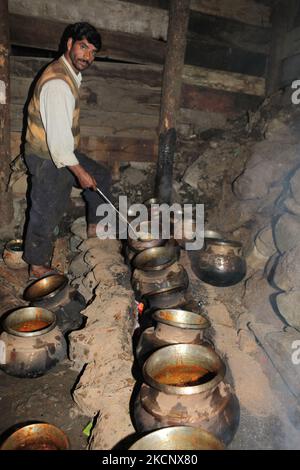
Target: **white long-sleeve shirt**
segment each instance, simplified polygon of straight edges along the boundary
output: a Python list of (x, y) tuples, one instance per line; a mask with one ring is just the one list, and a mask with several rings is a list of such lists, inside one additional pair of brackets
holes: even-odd
[[(63, 79), (54, 79), (45, 83), (42, 88), (40, 95), (40, 110), (42, 122), (46, 133), (47, 143), (52, 159), (57, 168), (75, 165), (79, 163), (74, 153), (74, 140), (72, 132), (72, 126), (73, 114), (75, 107), (75, 99), (68, 84)], [(81, 72), (77, 75), (67, 61), (63, 55), (62, 57), (64, 62), (67, 66), (76, 82), (79, 89), (82, 79)]]

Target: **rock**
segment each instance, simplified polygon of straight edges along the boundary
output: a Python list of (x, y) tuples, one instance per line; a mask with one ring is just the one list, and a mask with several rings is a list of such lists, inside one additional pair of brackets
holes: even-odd
[(300, 313), (299, 309), (300, 297), (300, 289), (291, 289), (290, 291), (283, 293), (278, 294), (276, 297), (276, 303), (279, 311), (281, 315), (286, 321), (289, 325), (300, 331)]
[(96, 238), (90, 238), (83, 241), (82, 242), (79, 246), (79, 250), (85, 252), (93, 248), (102, 249), (100, 250), (108, 251), (112, 253), (117, 253), (121, 252), (122, 246), (121, 242), (118, 240), (113, 240), (109, 239), (105, 240), (101, 240), (95, 237)]
[(300, 206), (295, 200), (293, 197), (291, 197), (284, 200), (283, 203), (286, 209), (293, 214), (300, 216)]
[(277, 251), (274, 243), (272, 227), (269, 225), (259, 231), (255, 239), (255, 245), (258, 252), (262, 255), (266, 257), (270, 257)]
[(155, 169), (156, 164), (151, 162), (135, 162), (131, 161), (130, 164), (131, 168), (141, 171), (146, 171), (147, 173), (150, 169), (151, 170)]
[(252, 269), (252, 274), (257, 271), (265, 268), (265, 266), (268, 260), (268, 257), (264, 256), (257, 250), (256, 246), (254, 246), (252, 252), (246, 257), (247, 269), (247, 274), (251, 274), (250, 273)]
[(290, 125), (288, 125), (280, 119), (276, 117), (269, 121), (266, 128), (265, 133), (265, 139), (269, 141), (289, 144), (297, 144), (299, 141), (299, 136), (292, 131)]
[(293, 175), (290, 180), (290, 187), (291, 193), (293, 197), (298, 204), (300, 204), (300, 168), (298, 168)]
[(69, 269), (69, 273), (72, 278), (77, 278), (75, 277), (83, 276), (89, 271), (89, 267), (87, 263), (85, 263), (84, 259), (85, 253), (79, 253), (79, 254), (75, 256), (70, 264)]
[(244, 172), (238, 177), (234, 183), (233, 188), (235, 195), (240, 199), (244, 200), (262, 198), (268, 194), (270, 188), (276, 183), (281, 182), (298, 163), (300, 149), (300, 145), (293, 145), (265, 141), (254, 144), (252, 156), (247, 162)]
[(183, 181), (194, 189), (198, 189), (198, 182), (199, 182), (202, 171), (199, 166), (199, 159), (197, 159), (186, 171), (183, 177)]
[(130, 167), (123, 171), (123, 178), (125, 179), (125, 183), (133, 185), (138, 185), (144, 182), (148, 177), (147, 172), (142, 171), (137, 169), (130, 166)]
[(238, 335), (238, 339), (239, 349), (245, 353), (248, 354), (255, 353), (257, 350), (258, 346), (254, 336), (252, 332), (244, 330), (240, 330)]
[(276, 246), (278, 250), (282, 253), (293, 248), (299, 243), (300, 223), (300, 217), (294, 215), (292, 214), (286, 213), (281, 215), (276, 224), (274, 230), (274, 237)]
[(288, 328), (284, 331), (270, 331), (270, 329), (264, 325), (257, 324), (255, 325), (251, 325), (251, 329), (254, 333), (259, 342), (271, 360), (273, 364), (290, 390), (296, 398), (300, 398), (299, 384), (300, 382), (300, 366), (293, 363), (293, 353), (295, 353), (295, 349), (293, 345), (296, 341), (300, 341), (300, 333), (291, 328)]
[(246, 281), (246, 286), (244, 298), (243, 297), (244, 304), (248, 310), (253, 322), (259, 322), (272, 325), (277, 329), (282, 327), (282, 323), (274, 311), (270, 302), (270, 296), (276, 292), (275, 290), (268, 282), (265, 278), (263, 270), (261, 270), (256, 272), (253, 276)]
[(72, 233), (78, 237), (83, 240), (87, 239), (87, 229), (86, 218), (84, 217), (80, 217), (73, 222), (70, 229)]
[(286, 252), (280, 257), (276, 266), (274, 275), (273, 279), (278, 288), (284, 291), (290, 290), (294, 288), (296, 289), (300, 289), (300, 245), (297, 246)]
[(104, 266), (108, 266), (111, 264), (120, 263), (124, 264), (124, 262), (123, 258), (120, 253), (114, 252), (110, 252), (110, 251), (99, 248), (91, 248), (85, 253), (84, 257), (84, 261), (92, 268), (99, 264), (101, 264)]

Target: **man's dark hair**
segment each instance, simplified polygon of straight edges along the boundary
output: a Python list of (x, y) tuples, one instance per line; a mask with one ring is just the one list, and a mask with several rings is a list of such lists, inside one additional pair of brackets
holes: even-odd
[(96, 47), (98, 52), (101, 48), (101, 38), (100, 34), (93, 26), (86, 22), (79, 22), (72, 24), (68, 25), (65, 30), (61, 39), (59, 50), (62, 53), (66, 52), (67, 48), (67, 42), (69, 38), (72, 38), (73, 42), (80, 40), (85, 39)]

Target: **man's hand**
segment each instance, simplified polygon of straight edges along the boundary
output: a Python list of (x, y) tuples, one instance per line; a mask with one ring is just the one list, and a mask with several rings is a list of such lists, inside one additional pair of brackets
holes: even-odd
[(97, 185), (95, 178), (88, 173), (79, 163), (78, 165), (76, 165), (68, 166), (68, 168), (76, 177), (82, 189), (90, 188), (94, 190), (96, 189)]

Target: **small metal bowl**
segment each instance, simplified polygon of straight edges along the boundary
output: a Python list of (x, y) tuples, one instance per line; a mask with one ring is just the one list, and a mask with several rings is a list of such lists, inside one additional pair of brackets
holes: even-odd
[(161, 270), (166, 268), (170, 266), (177, 261), (178, 257), (178, 251), (175, 246), (167, 245), (168, 246), (156, 247), (147, 249), (138, 254), (133, 258), (132, 263), (133, 267), (146, 271), (152, 271)]
[[(47, 333), (52, 330), (56, 326), (57, 320), (55, 313), (43, 308), (33, 307), (25, 307), (16, 310), (8, 314), (8, 316), (4, 319), (3, 324), (3, 328), (6, 332), (15, 336), (26, 337), (40, 336), (41, 335)], [(18, 331), (17, 327), (26, 322), (30, 322), (31, 321), (42, 321), (49, 324), (43, 328), (31, 331)]]
[(197, 330), (209, 328), (211, 324), (208, 319), (201, 315), (196, 313), (185, 310), (179, 309), (161, 309), (154, 312), (153, 317), (156, 321), (162, 323), (172, 326), (187, 329), (193, 329)]
[(32, 282), (26, 289), (23, 295), (24, 299), (31, 302), (43, 299), (53, 298), (56, 294), (64, 289), (68, 283), (68, 279), (66, 276), (59, 274), (52, 274)]
[(161, 428), (150, 433), (136, 441), (128, 450), (224, 450), (224, 445), (212, 434), (201, 428), (186, 426), (175, 426), (171, 427)]
[(27, 425), (19, 429), (12, 434), (5, 440), (0, 449), (1, 450), (68, 450), (70, 447), (69, 441), (64, 432), (55, 426), (47, 423), (36, 423), (34, 424)]

